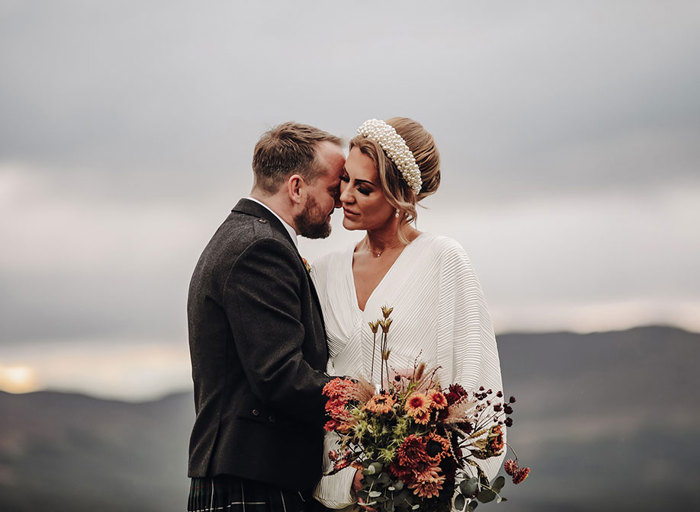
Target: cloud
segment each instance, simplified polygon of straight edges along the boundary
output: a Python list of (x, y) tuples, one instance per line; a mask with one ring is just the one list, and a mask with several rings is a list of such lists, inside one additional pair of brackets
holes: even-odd
[[(29, 391), (17, 387), (17, 377), (31, 380), (32, 387), (72, 392), (82, 392), (101, 397), (134, 400), (147, 400), (157, 398), (174, 390), (188, 389), (191, 385), (189, 354), (186, 344), (174, 345), (170, 342), (161, 340), (108, 338), (85, 340), (75, 343), (57, 343), (48, 341), (32, 345), (7, 347), (3, 349), (3, 363), (0, 367), (0, 388), (7, 391), (20, 392)], [(5, 378), (10, 375), (16, 377), (11, 382)]]
[[(692, 227), (700, 224), (700, 121), (700, 69), (696, 64), (700, 41), (700, 7), (690, 2), (668, 5), (644, 1), (568, 3), (544, 2), (536, 9), (521, 3), (456, 3), (428, 6), (425, 2), (332, 4), (301, 2), (191, 4), (159, 0), (113, 4), (66, 0), (44, 3), (4, 2), (0, 8), (0, 205), (0, 345), (4, 348), (137, 345), (141, 339), (171, 347), (185, 346), (187, 282), (202, 248), (236, 201), (250, 191), (252, 148), (261, 132), (288, 118), (314, 124), (348, 138), (365, 118), (407, 115), (421, 121), (435, 136), (442, 156), (443, 186), (420, 217), (419, 228), (455, 237), (470, 253), (488, 297), (497, 330), (569, 328), (583, 331), (665, 321), (698, 330), (700, 284), (696, 268), (700, 245)], [(352, 244), (360, 235), (342, 231), (338, 214), (332, 239), (300, 244), (308, 258)]]

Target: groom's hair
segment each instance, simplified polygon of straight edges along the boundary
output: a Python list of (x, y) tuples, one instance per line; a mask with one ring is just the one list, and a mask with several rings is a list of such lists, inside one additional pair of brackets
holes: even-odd
[(255, 146), (253, 160), (253, 168), (255, 180), (255, 187), (274, 194), (278, 191), (281, 184), (292, 174), (299, 174), (310, 184), (322, 173), (315, 161), (317, 144), (327, 141), (340, 145), (341, 139), (315, 127), (294, 122), (285, 122), (264, 133)]

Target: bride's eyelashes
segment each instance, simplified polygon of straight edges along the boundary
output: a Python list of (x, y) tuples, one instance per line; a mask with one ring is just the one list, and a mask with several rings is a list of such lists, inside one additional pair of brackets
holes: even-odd
[[(370, 194), (372, 190), (368, 188), (361, 185), (357, 185), (357, 191), (366, 196)], [(349, 183), (350, 181), (349, 175), (345, 172), (341, 175), (340, 179), (342, 182)]]

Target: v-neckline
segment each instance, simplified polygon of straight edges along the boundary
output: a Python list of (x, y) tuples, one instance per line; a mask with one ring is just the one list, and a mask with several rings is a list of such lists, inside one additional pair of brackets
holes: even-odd
[(353, 268), (354, 253), (357, 245), (353, 245), (350, 251), (350, 262), (349, 269), (350, 285), (355, 310), (362, 315), (378, 289), (380, 288), (387, 278), (392, 272), (409, 248), (411, 246), (425, 234), (422, 232), (404, 248), (372, 291), (365, 302), (365, 309), (360, 309)]

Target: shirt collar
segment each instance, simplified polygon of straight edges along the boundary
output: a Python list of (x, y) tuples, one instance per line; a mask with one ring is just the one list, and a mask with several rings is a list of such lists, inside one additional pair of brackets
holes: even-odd
[(260, 201), (252, 197), (247, 197), (247, 199), (255, 202), (261, 205), (271, 212), (282, 224), (288, 232), (296, 247), (298, 247), (298, 236), (294, 228), (286, 222), (275, 212), (268, 206)]

